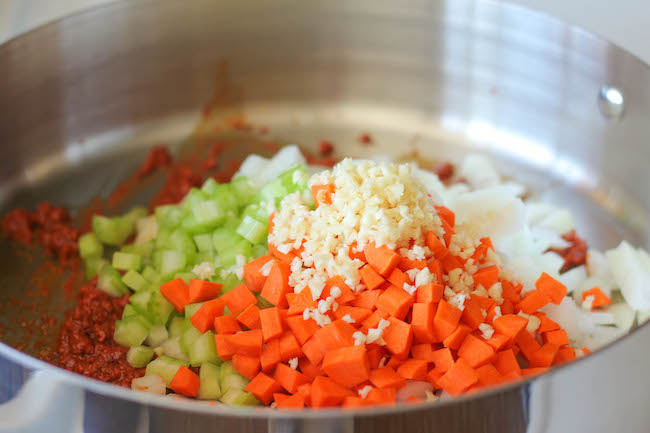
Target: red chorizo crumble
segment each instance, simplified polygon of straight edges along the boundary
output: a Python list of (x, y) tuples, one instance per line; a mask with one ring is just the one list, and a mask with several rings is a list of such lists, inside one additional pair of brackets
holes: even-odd
[(569, 247), (561, 249), (557, 248), (552, 248), (548, 250), (556, 253), (564, 258), (564, 263), (560, 271), (561, 274), (566, 272), (574, 268), (585, 264), (586, 262), (588, 248), (586, 242), (576, 234), (575, 230), (572, 230), (562, 235), (562, 238), (571, 244)]

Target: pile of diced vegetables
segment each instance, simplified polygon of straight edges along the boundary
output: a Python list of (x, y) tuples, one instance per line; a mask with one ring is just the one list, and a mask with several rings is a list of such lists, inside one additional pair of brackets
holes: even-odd
[[(89, 278), (97, 276), (97, 287), (115, 297), (131, 293), (121, 321), (116, 321), (114, 339), (128, 348), (127, 361), (136, 368), (146, 367), (146, 375), (133, 381), (132, 388), (165, 395), (168, 388), (178, 394), (235, 405), (273, 404), (280, 408), (355, 406), (437, 398), (492, 386), (539, 373), (589, 352), (627, 332), (636, 323), (646, 320), (650, 305), (650, 256), (626, 243), (604, 254), (590, 248), (587, 263), (560, 274), (563, 258), (548, 249), (568, 246), (561, 236), (574, 228), (569, 212), (547, 204), (522, 202), (524, 187), (512, 182), (505, 183), (485, 157), (469, 156), (460, 165), (458, 175), (466, 181), (445, 186), (433, 173), (414, 168), (411, 174), (426, 191), (441, 232), (423, 231), (420, 242), (402, 249), (369, 242), (361, 249), (345, 249), (354, 270), (319, 281), (314, 274), (330, 271), (305, 255), (304, 247), (289, 249), (266, 242), (278, 232), (273, 216), (292, 202), (311, 217), (327, 214), (320, 207), (336, 205), (337, 185), (318, 182), (317, 168), (307, 166), (297, 147), (289, 146), (269, 160), (252, 154), (229, 184), (219, 184), (209, 178), (200, 189), (192, 189), (180, 204), (157, 207), (151, 216), (141, 207), (117, 217), (94, 216), (92, 232), (80, 237), (79, 248)], [(300, 217), (282, 219), (283, 231), (304, 223)], [(395, 163), (367, 167), (401, 172)], [(301, 272), (311, 278), (309, 286), (298, 281)], [(410, 219), (409, 209), (401, 209), (404, 220)]]

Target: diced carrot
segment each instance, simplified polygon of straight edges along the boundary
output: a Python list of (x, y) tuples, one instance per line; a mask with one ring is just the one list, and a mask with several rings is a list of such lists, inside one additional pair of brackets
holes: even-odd
[(276, 369), (274, 373), (273, 377), (285, 390), (291, 394), (296, 393), (298, 386), (309, 382), (309, 378), (300, 372), (291, 368), (285, 364), (279, 364)]
[(246, 285), (242, 284), (222, 295), (220, 299), (222, 300), (234, 316), (236, 316), (248, 307), (249, 305), (257, 303), (257, 299), (254, 294), (250, 291)]
[(391, 324), (383, 331), (383, 338), (386, 343), (386, 347), (395, 357), (403, 358), (408, 355), (413, 339), (413, 332), (410, 324), (404, 322), (391, 316), (387, 319)]
[(459, 358), (437, 382), (441, 388), (453, 396), (455, 396), (466, 390), (473, 385), (478, 382), (478, 376), (473, 368), (469, 365), (465, 359)]
[(445, 220), (450, 227), (454, 227), (455, 225), (455, 215), (452, 211), (447, 208), (443, 206), (435, 205), (435, 208), (439, 217), (443, 220)]
[(454, 358), (449, 348), (444, 348), (434, 351), (431, 355), (432, 360), (433, 358), (434, 369), (444, 374), (454, 363)]
[(308, 358), (304, 357), (299, 359), (299, 368), (301, 372), (311, 380), (318, 376), (323, 374), (320, 366), (317, 366), (311, 363)]
[(436, 309), (432, 303), (415, 303), (413, 306), (411, 324), (413, 331), (415, 341), (421, 343), (431, 343), (436, 340), (436, 336), (434, 332), (433, 321)]
[(484, 341), (488, 344), (496, 351), (501, 350), (511, 345), (513, 341), (513, 338), (499, 333), (495, 332), (490, 339)]
[(356, 297), (351, 303), (352, 306), (357, 307), (373, 310), (374, 309), (378, 298), (382, 292), (381, 290), (365, 290), (356, 296)]
[(559, 305), (564, 297), (567, 295), (567, 290), (566, 286), (549, 275), (543, 272), (542, 274), (535, 284), (536, 289), (544, 294), (550, 301), (557, 305)]
[(170, 388), (178, 394), (190, 397), (197, 397), (200, 385), (200, 380), (197, 374), (185, 366), (180, 366), (170, 382)]
[(479, 338), (469, 333), (466, 337), (458, 351), (459, 358), (465, 359), (471, 367), (476, 368), (487, 363), (493, 359), (494, 355), (494, 349), (489, 345)]
[(404, 359), (393, 355), (385, 366), (390, 367), (396, 370), (404, 361)]
[(526, 327), (528, 323), (528, 319), (524, 317), (512, 314), (501, 316), (494, 320), (492, 325), (495, 331), (508, 337), (513, 339), (517, 337)]
[[(432, 232), (427, 232), (425, 240), (427, 246), (437, 260), (441, 260), (445, 258), (449, 253), (449, 251), (443, 242)], [(439, 284), (442, 281), (438, 280)]]
[(216, 333), (224, 335), (229, 334), (234, 334), (242, 330), (237, 321), (231, 314), (227, 316), (219, 316), (214, 319), (214, 328)]
[[(500, 305), (502, 315), (514, 314), (515, 310), (513, 303), (508, 299), (507, 299), (502, 303), (501, 307)], [(493, 320), (493, 318), (490, 319)]]
[(547, 317), (546, 314), (539, 312), (533, 314), (540, 319), (540, 325), (536, 332), (542, 333), (556, 330), (561, 329), (558, 324)]
[(560, 346), (564, 346), (570, 344), (570, 341), (567, 334), (565, 330), (561, 329), (557, 329), (559, 330), (550, 331), (542, 333), (542, 341), (545, 343), (551, 343)]
[[(428, 372), (428, 373), (426, 377), (426, 380), (431, 383), (434, 387), (434, 389), (440, 389), (438, 382), (440, 379), (445, 373), (437, 370), (433, 369)], [(452, 363), (453, 365), (453, 360)]]
[(281, 336), (284, 330), (282, 322), (282, 318), (279, 311), (279, 308), (275, 307), (260, 310), (260, 320), (264, 341), (269, 341), (275, 338)]
[(193, 279), (189, 279), (189, 303), (204, 302), (218, 297), (221, 291), (222, 284), (212, 282), (203, 280)]
[(364, 249), (365, 256), (368, 264), (381, 275), (385, 277), (388, 277), (401, 261), (401, 256), (386, 246), (375, 247), (375, 245), (369, 242)]
[(281, 361), (280, 348), (280, 344), (278, 339), (274, 339), (264, 344), (261, 354), (260, 358), (261, 366), (263, 372), (268, 373), (272, 372)]
[(481, 308), (487, 311), (488, 311), (496, 305), (496, 301), (488, 297), (481, 296), (473, 294), (472, 295), (471, 297), (475, 299), (479, 303)]
[(378, 405), (391, 405), (395, 404), (396, 398), (396, 390), (393, 388), (373, 388), (368, 394), (366, 400), (369, 404)]
[(475, 296), (472, 296), (465, 302), (464, 309), (462, 312), (461, 319), (471, 330), (477, 329), (479, 325), (483, 323), (487, 319), (483, 316), (481, 304)]
[(403, 320), (414, 302), (414, 297), (404, 290), (391, 284), (379, 297), (375, 305), (378, 309), (382, 310), (395, 317), (401, 320)]
[(275, 402), (278, 409), (300, 409), (305, 407), (305, 401), (303, 396), (299, 394), (289, 395), (278, 393), (273, 393), (273, 399)]
[(326, 185), (313, 185), (311, 188), (312, 193), (314, 202), (317, 209), (321, 203), (327, 205), (332, 205), (331, 196), (335, 191), (335, 187), (331, 183)]
[(273, 265), (261, 292), (261, 296), (272, 304), (283, 308), (287, 306), (286, 294), (292, 291), (288, 281), (291, 273), (289, 265), (282, 263), (276, 261)]
[(260, 273), (261, 268), (269, 261), (273, 259), (269, 254), (266, 254), (246, 264), (243, 269), (244, 273), (244, 280), (247, 287), (251, 290), (259, 293), (263, 287), (267, 277)]
[(547, 297), (545, 293), (539, 290), (533, 290), (526, 295), (517, 306), (517, 308), (527, 314), (532, 314), (536, 312), (541, 308), (550, 302), (550, 298)]
[(477, 287), (480, 285), (487, 289), (491, 288), (494, 284), (498, 282), (499, 268), (495, 265), (494, 265), (483, 268), (480, 269), (472, 275), (474, 282), (474, 286)]
[(257, 356), (250, 356), (237, 353), (232, 356), (232, 364), (234, 369), (243, 376), (249, 380), (253, 380), (257, 375), (260, 371), (260, 358)]
[(441, 225), (444, 232), (443, 238), (445, 242), (446, 245), (450, 245), (451, 239), (455, 232), (452, 227), (445, 219), (441, 219)]
[(224, 310), (224, 302), (218, 298), (204, 302), (195, 313), (191, 316), (190, 321), (194, 327), (203, 333), (214, 328), (214, 322), (217, 317), (222, 315)]
[(274, 379), (261, 372), (243, 389), (252, 394), (261, 402), (266, 405), (270, 404), (273, 398), (273, 394), (278, 393), (282, 391), (282, 386)]
[(434, 357), (433, 353), (440, 348), (439, 346), (434, 344), (423, 343), (421, 344), (416, 344), (412, 345), (411, 350), (411, 358), (416, 359), (422, 360), (428, 362), (434, 362)]
[(364, 265), (359, 271), (360, 276), (363, 283), (370, 290), (376, 289), (382, 285), (385, 281), (383, 277), (378, 273), (369, 265)]
[(442, 341), (448, 336), (457, 328), (462, 312), (462, 311), (448, 303), (443, 298), (439, 303), (434, 319), (434, 328), (438, 341)]
[[(289, 266), (296, 256), (296, 255), (291, 252), (286, 254), (282, 253), (278, 250), (276, 246), (269, 242), (268, 245), (269, 253), (275, 258), (274, 262), (285, 265), (285, 266)], [(265, 282), (264, 284), (266, 284), (266, 280)]]
[(318, 332), (311, 338), (302, 346), (302, 350), (304, 354), (311, 363), (315, 365), (320, 365), (325, 354), (327, 350), (324, 346), (319, 337)]
[(237, 316), (237, 321), (249, 329), (261, 329), (260, 310), (255, 304), (251, 304)]
[(548, 367), (533, 367), (531, 368), (522, 369), (520, 373), (524, 376), (534, 376), (546, 373), (548, 371)]
[(341, 404), (342, 408), (356, 408), (370, 405), (371, 404), (367, 400), (362, 398), (358, 396), (345, 396)]
[(300, 345), (304, 345), (315, 333), (321, 327), (311, 318), (306, 320), (301, 316), (291, 316), (286, 319), (286, 323), (293, 333), (298, 341)]
[(427, 265), (431, 273), (431, 274), (435, 275), (436, 279), (435, 278), (435, 283), (442, 285), (443, 283), (443, 270), (442, 263), (438, 260), (430, 260)]
[(442, 298), (444, 290), (444, 286), (441, 284), (425, 284), (417, 288), (416, 297), (416, 303), (438, 303)]
[(343, 305), (348, 303), (356, 298), (356, 296), (349, 286), (346, 284), (344, 279), (340, 276), (334, 276), (326, 281), (325, 286), (321, 294), (321, 298), (325, 299), (330, 296), (330, 292), (332, 287), (337, 287), (341, 290), (341, 295), (335, 299), (339, 305)]
[(530, 360), (534, 353), (542, 347), (528, 331), (524, 330), (518, 334), (515, 340), (516, 344), (520, 349), (526, 359)]
[(398, 367), (397, 374), (405, 379), (414, 380), (418, 380), (420, 381), (425, 380), (428, 371), (427, 370), (428, 365), (426, 361), (415, 359), (408, 359)]
[(353, 396), (353, 392), (329, 378), (322, 376), (314, 378), (311, 388), (311, 403), (313, 408), (328, 407), (338, 406), (346, 396)]
[(448, 336), (442, 341), (444, 347), (454, 350), (458, 350), (467, 336), (471, 333), (471, 329), (467, 325), (463, 324), (459, 324), (457, 328)]
[(281, 358), (283, 362), (287, 362), (293, 358), (301, 358), (304, 354), (298, 341), (294, 335), (291, 331), (286, 331), (280, 338), (280, 352)]
[(511, 349), (510, 349), (499, 352), (496, 353), (493, 363), (494, 365), (501, 375), (506, 375), (511, 372), (520, 372), (520, 367), (514, 353)]
[(348, 254), (351, 259), (357, 259), (365, 263), (367, 263), (367, 261), (365, 255), (363, 251), (357, 251), (357, 244), (358, 243), (354, 242), (350, 245), (349, 250), (349, 254)]
[(235, 334), (225, 336), (226, 342), (234, 347), (236, 353), (240, 353), (252, 356), (260, 356), (263, 343), (263, 337), (261, 329), (246, 331)]
[(383, 319), (387, 319), (389, 316), (389, 314), (381, 310), (375, 310), (371, 315), (362, 322), (362, 328), (366, 331), (371, 328), (377, 328), (379, 322)]
[(591, 353), (591, 351), (587, 348), (583, 348), (582, 350), (585, 356), (586, 355), (590, 355)]
[(397, 268), (396, 268), (387, 276), (387, 280), (393, 285), (401, 289), (404, 287), (404, 284), (409, 284), (411, 283), (410, 279), (406, 273)]
[(215, 342), (218, 355), (223, 361), (228, 361), (232, 359), (232, 357), (236, 352), (236, 348), (230, 344), (226, 340), (225, 335), (215, 334), (214, 339), (215, 337)]
[(354, 323), (361, 323), (372, 314), (372, 310), (363, 308), (356, 307), (345, 305), (340, 305), (334, 313), (335, 319), (341, 319), (348, 314), (354, 321)]
[(308, 383), (301, 385), (298, 387), (298, 391), (295, 393), (303, 397), (306, 406), (311, 406), (311, 393), (312, 385), (311, 383)]
[(289, 306), (288, 313), (289, 316), (293, 315), (302, 314), (306, 309), (311, 308), (315, 308), (317, 305), (317, 301), (314, 301), (311, 290), (307, 287), (297, 294), (292, 292), (286, 293), (286, 298)]
[(333, 350), (327, 352), (323, 360), (323, 370), (332, 380), (344, 386), (352, 387), (368, 380), (370, 369), (365, 346), (353, 346), (343, 347)]
[(189, 302), (189, 287), (181, 278), (177, 278), (161, 285), (160, 285), (159, 289), (164, 298), (170, 302), (179, 313), (183, 313), (185, 307)]
[(399, 389), (403, 387), (406, 383), (405, 378), (396, 373), (394, 369), (390, 367), (382, 367), (384, 368), (375, 369), (371, 371), (369, 376), (369, 380), (375, 387), (380, 388), (390, 388)]
[(442, 259), (441, 260), (442, 266), (446, 273), (448, 273), (455, 269), (461, 269), (463, 268), (462, 264), (458, 259), (458, 258), (450, 254), (447, 255), (447, 256)]
[(521, 380), (522, 374), (517, 372), (512, 371), (512, 372), (502, 376), (501, 381), (502, 379), (502, 383), (517, 381)]
[(336, 320), (331, 323), (323, 327), (316, 331), (315, 336), (318, 336), (319, 340), (325, 348), (327, 350), (331, 350), (343, 347), (354, 345), (354, 339), (352, 336), (356, 330), (352, 325), (342, 320)]
[(501, 383), (502, 379), (502, 376), (493, 364), (485, 364), (475, 370), (478, 377), (478, 384), (484, 387), (495, 385)]
[(584, 303), (588, 296), (593, 296), (592, 309), (598, 308), (607, 305), (611, 304), (611, 299), (598, 287), (594, 287), (591, 289), (582, 292), (582, 299)]
[(426, 260), (414, 260), (404, 257), (402, 257), (397, 269), (402, 270), (400, 271), (405, 271), (413, 269), (417, 269), (421, 270), (428, 266)]
[(375, 369), (379, 368), (379, 365), (382, 359), (386, 357), (387, 353), (383, 347), (379, 346), (376, 347), (368, 346), (367, 351), (369, 363), (371, 369)]
[(534, 368), (537, 367), (549, 367), (552, 365), (556, 355), (560, 347), (559, 345), (551, 343), (545, 343), (541, 348), (534, 352), (530, 358), (527, 357), (529, 361), (529, 366)]
[(507, 300), (509, 300), (514, 304), (518, 304), (521, 300), (520, 296), (515, 289), (515, 285), (511, 282), (507, 280), (501, 281), (502, 287), (502, 297)]
[(558, 351), (558, 352), (554, 360), (554, 365), (560, 364), (574, 360), (576, 357), (574, 349), (569, 347), (561, 347)]

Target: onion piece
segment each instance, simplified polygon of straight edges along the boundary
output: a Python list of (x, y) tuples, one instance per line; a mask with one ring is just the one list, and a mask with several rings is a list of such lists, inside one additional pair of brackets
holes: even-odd
[(398, 401), (402, 402), (406, 401), (411, 397), (415, 397), (420, 399), (425, 400), (427, 396), (426, 392), (432, 392), (434, 388), (432, 384), (428, 382), (411, 380), (407, 380), (405, 386), (398, 390), (396, 397)]
[(157, 395), (165, 395), (166, 389), (166, 384), (164, 379), (160, 375), (156, 374), (152, 374), (151, 375), (147, 375), (138, 378), (134, 378), (131, 383), (131, 389), (138, 391), (145, 392)]

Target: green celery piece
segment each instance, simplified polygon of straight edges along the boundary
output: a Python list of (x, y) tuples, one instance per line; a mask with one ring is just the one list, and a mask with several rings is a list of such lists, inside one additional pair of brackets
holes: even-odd
[(139, 255), (118, 251), (113, 254), (112, 264), (115, 269), (127, 271), (131, 270), (138, 271), (142, 266), (142, 257)]
[(212, 240), (214, 248), (218, 254), (226, 253), (231, 246), (239, 242), (245, 241), (234, 229), (224, 228), (219, 228), (214, 231), (212, 235)]
[(189, 354), (192, 345), (201, 335), (200, 331), (199, 331), (193, 326), (189, 326), (180, 338), (180, 345), (181, 349), (185, 354)]
[(108, 265), (108, 261), (100, 256), (95, 258), (89, 258), (84, 261), (85, 267), (85, 274), (87, 279), (91, 279), (98, 275), (99, 271), (106, 265)]
[(92, 220), (92, 228), (96, 236), (102, 243), (113, 246), (121, 246), (134, 231), (134, 224), (129, 220), (122, 217), (114, 217), (110, 218), (102, 215), (93, 215)]
[(194, 315), (203, 304), (205, 302), (199, 302), (195, 303), (189, 304), (185, 306), (185, 316), (188, 320), (189, 319)]
[(164, 325), (160, 324), (154, 324), (151, 328), (145, 342), (147, 346), (155, 348), (159, 346), (166, 340), (169, 338), (169, 333), (167, 329)]
[(211, 177), (205, 181), (201, 187), (201, 191), (207, 196), (211, 196), (217, 191), (219, 183), (213, 178)]
[(187, 256), (182, 251), (174, 250), (163, 250), (161, 252), (160, 263), (159, 267), (160, 271), (163, 276), (170, 276), (176, 273), (184, 270), (188, 264)]
[(200, 234), (194, 235), (193, 240), (197, 247), (199, 252), (209, 252), (214, 251), (214, 247), (212, 241), (212, 235), (209, 233)]
[(207, 331), (194, 341), (189, 350), (189, 357), (192, 366), (197, 367), (206, 362), (212, 362), (217, 364), (222, 362), (217, 353), (214, 335), (211, 331)]
[(252, 256), (253, 249), (252, 244), (248, 241), (242, 238), (242, 240), (230, 246), (230, 248), (224, 251), (219, 253), (219, 258), (221, 262), (221, 265), (225, 268), (231, 267), (237, 263), (237, 256), (244, 256), (246, 261)]
[(262, 223), (250, 216), (245, 216), (236, 231), (240, 235), (254, 245), (264, 241), (268, 232), (268, 227)]
[(172, 337), (178, 336), (178, 337), (182, 336), (189, 326), (192, 326), (189, 320), (188, 320), (180, 316), (176, 316), (171, 319), (168, 330), (169, 330), (169, 336)]
[(133, 315), (117, 321), (115, 323), (114, 340), (119, 344), (126, 347), (140, 346), (148, 336), (151, 325), (142, 315)]
[(257, 192), (256, 188), (252, 184), (249, 179), (243, 176), (240, 176), (230, 182), (230, 186), (233, 192), (237, 198), (240, 204), (240, 206), (247, 203), (251, 201)]
[(167, 230), (171, 230), (177, 227), (181, 223), (183, 216), (183, 212), (178, 205), (163, 205), (155, 207), (155, 214), (156, 220), (159, 225), (159, 229)]
[(207, 400), (215, 400), (220, 398), (222, 394), (219, 383), (219, 378), (220, 374), (218, 365), (210, 362), (205, 362), (201, 364), (199, 375), (200, 386), (197, 398)]
[(159, 273), (152, 266), (146, 265), (141, 274), (143, 278), (147, 281), (151, 283), (156, 283), (159, 279)]
[(135, 254), (144, 257), (149, 257), (152, 253), (155, 247), (154, 241), (153, 240), (135, 244), (131, 244), (123, 246), (120, 250), (121, 252)]
[(130, 296), (129, 301), (132, 306), (143, 315), (149, 315), (149, 306), (154, 292), (148, 291), (141, 291), (134, 294)]
[(181, 366), (189, 367), (189, 362), (163, 355), (155, 359), (148, 364), (146, 370), (146, 375), (157, 374), (163, 378), (168, 387), (174, 376), (180, 367)]
[(135, 309), (133, 305), (129, 304), (128, 304), (124, 307), (122, 315), (122, 319), (131, 316), (139, 315), (140, 313)]
[(137, 368), (141, 368), (146, 367), (148, 363), (153, 359), (154, 351), (150, 348), (143, 345), (131, 347), (128, 351), (126, 357), (127, 361), (132, 367)]
[(121, 279), (121, 275), (113, 266), (106, 264), (98, 271), (98, 278), (97, 287), (110, 295), (116, 297), (129, 293), (128, 289)]
[(84, 259), (94, 258), (98, 258), (102, 257), (104, 249), (102, 244), (97, 237), (92, 231), (81, 236), (78, 241), (79, 255)]
[(150, 286), (150, 282), (145, 279), (141, 274), (134, 270), (130, 270), (122, 276), (122, 282), (128, 287), (132, 289), (137, 292), (147, 290)]
[(168, 321), (171, 314), (173, 313), (174, 309), (173, 305), (166, 299), (162, 295), (159, 290), (151, 290), (151, 297), (148, 308), (149, 315), (152, 319), (154, 323), (166, 325)]
[(261, 404), (259, 400), (254, 396), (252, 394), (242, 390), (233, 388), (223, 393), (220, 399), (221, 402), (230, 406), (256, 406)]

